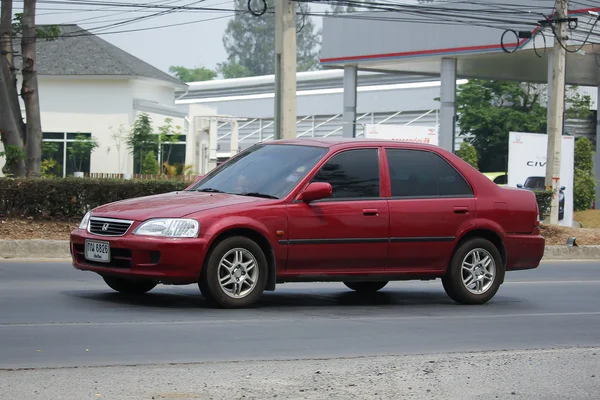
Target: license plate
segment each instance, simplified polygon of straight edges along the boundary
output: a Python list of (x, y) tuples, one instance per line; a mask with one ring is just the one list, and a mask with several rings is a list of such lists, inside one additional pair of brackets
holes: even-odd
[(88, 240), (85, 244), (85, 258), (88, 260), (97, 262), (110, 263), (110, 246), (108, 242), (98, 241), (92, 241)]

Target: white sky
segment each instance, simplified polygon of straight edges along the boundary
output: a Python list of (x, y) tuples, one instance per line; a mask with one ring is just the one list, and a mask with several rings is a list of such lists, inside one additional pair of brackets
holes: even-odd
[[(223, 47), (222, 39), (227, 23), (233, 16), (232, 11), (181, 11), (102, 30), (98, 28), (123, 20), (135, 18), (164, 10), (130, 11), (126, 9), (95, 4), (76, 5), (51, 3), (73, 1), (80, 3), (87, 0), (38, 0), (36, 23), (43, 24), (75, 23), (85, 29), (92, 29), (93, 33), (128, 30), (197, 21), (213, 18), (220, 18), (210, 21), (205, 21), (181, 26), (135, 32), (98, 35), (102, 38), (135, 56), (167, 72), (170, 65), (182, 65), (188, 67), (200, 66), (215, 68), (216, 64), (226, 60), (226, 54)], [(93, 1), (145, 4), (150, 3), (173, 6), (207, 7), (233, 10), (233, 0), (159, 0), (88, 0)], [(23, 0), (14, 0), (14, 12), (21, 12)], [(323, 12), (327, 7), (312, 5), (312, 11)], [(319, 28), (322, 24), (322, 17), (312, 17)]]

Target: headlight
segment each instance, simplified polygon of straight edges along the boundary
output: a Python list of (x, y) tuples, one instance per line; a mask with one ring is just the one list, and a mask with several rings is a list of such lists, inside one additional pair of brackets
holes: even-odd
[(198, 234), (199, 228), (199, 224), (196, 220), (190, 219), (152, 219), (143, 223), (136, 228), (133, 233), (134, 235), (155, 236), (162, 237), (185, 238), (195, 238)]
[(87, 229), (90, 220), (91, 212), (90, 210), (89, 212), (87, 212), (80, 223), (79, 228), (80, 229)]

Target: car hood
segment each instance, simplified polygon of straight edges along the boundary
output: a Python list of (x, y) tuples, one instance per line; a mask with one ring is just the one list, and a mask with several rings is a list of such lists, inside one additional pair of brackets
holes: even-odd
[(134, 198), (111, 203), (95, 208), (92, 212), (92, 216), (97, 217), (106, 217), (141, 221), (151, 218), (179, 218), (194, 213), (214, 208), (265, 201), (265, 199), (260, 198), (218, 193), (209, 193), (190, 191), (181, 191), (163, 194)]

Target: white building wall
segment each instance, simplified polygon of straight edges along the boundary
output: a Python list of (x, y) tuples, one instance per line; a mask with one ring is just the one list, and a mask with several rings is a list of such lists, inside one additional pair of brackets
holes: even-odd
[(130, 85), (132, 92), (134, 98), (145, 100), (168, 106), (174, 106), (174, 95), (175, 91), (173, 87), (161, 82), (148, 80), (137, 79), (130, 81)]
[[(126, 80), (72, 79), (41, 78), (39, 84), (42, 127), (44, 132), (67, 132), (71, 133), (82, 132), (91, 133), (92, 137), (96, 139), (99, 145), (92, 154), (90, 164), (90, 171), (105, 173), (131, 172), (132, 164), (129, 160), (131, 157), (125, 143), (127, 130), (132, 123), (132, 107), (133, 99), (132, 92)], [(122, 130), (119, 137), (119, 130), (120, 126)]]
[[(39, 84), (40, 104), (42, 128), (44, 132), (90, 133), (97, 141), (99, 145), (92, 154), (90, 162), (90, 170), (94, 173), (133, 173), (133, 158), (126, 144), (127, 136), (139, 112), (134, 109), (134, 99), (143, 100), (169, 107), (174, 111), (175, 88), (163, 82), (139, 79), (123, 78), (62, 76), (58, 77), (39, 76)], [(158, 113), (150, 114), (153, 120), (156, 131), (168, 116)], [(184, 117), (172, 117), (174, 124), (182, 127), (182, 134), (186, 134)], [(4, 160), (0, 158), (0, 166), (4, 166)], [(21, 102), (24, 116), (24, 106)]]

